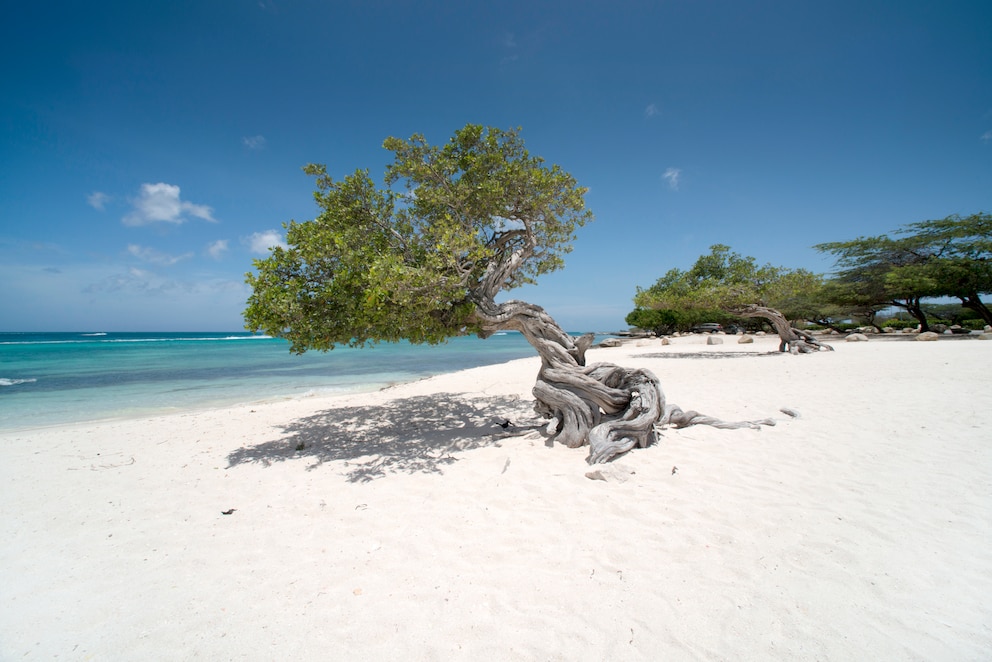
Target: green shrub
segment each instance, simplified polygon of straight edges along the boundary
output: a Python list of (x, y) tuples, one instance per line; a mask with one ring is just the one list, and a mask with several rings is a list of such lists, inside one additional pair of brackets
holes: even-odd
[(985, 326), (985, 321), (981, 319), (966, 319), (961, 322), (961, 327), (971, 330), (983, 330)]

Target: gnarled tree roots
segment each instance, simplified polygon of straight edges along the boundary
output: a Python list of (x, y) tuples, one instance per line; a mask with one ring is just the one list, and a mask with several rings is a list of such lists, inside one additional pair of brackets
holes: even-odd
[(635, 447), (643, 448), (657, 441), (657, 429), (664, 426), (680, 428), (696, 425), (708, 425), (722, 429), (758, 428), (762, 425), (775, 425), (774, 419), (735, 422), (725, 421), (667, 404), (659, 380), (651, 371), (644, 369), (626, 369), (612, 364), (598, 363), (575, 370), (543, 369), (533, 390), (536, 400), (535, 409), (542, 416), (556, 420), (557, 424), (553, 439), (571, 448), (579, 447), (588, 443), (590, 451), (587, 461), (591, 464), (607, 462)]
[(606, 462), (636, 447), (644, 448), (657, 440), (657, 427), (668, 425), (680, 428), (700, 424), (723, 428), (756, 427), (775, 424), (773, 420), (728, 422), (666, 404), (659, 379), (649, 370), (624, 368), (610, 363), (585, 364), (585, 353), (593, 339), (592, 334), (574, 338), (565, 333), (540, 306), (517, 301), (498, 304), (485, 300), (478, 303), (475, 318), (483, 334), (508, 329), (520, 331), (541, 356), (542, 364), (533, 392), (537, 414), (556, 421), (552, 439), (574, 449), (589, 444), (591, 450), (587, 460), (590, 464)]

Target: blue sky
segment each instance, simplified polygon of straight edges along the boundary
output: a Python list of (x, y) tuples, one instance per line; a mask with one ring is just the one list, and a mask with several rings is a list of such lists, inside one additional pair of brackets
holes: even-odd
[(648, 286), (671, 267), (687, 267), (713, 243), (724, 243), (763, 262), (827, 272), (833, 261), (810, 248), (817, 243), (891, 231), (908, 222), (992, 210), (992, 3), (986, 1), (782, 2), (420, 2), (247, 0), (5, 3), (0, 40), (0, 330), (240, 330), (250, 262), (281, 236), (283, 221), (313, 218), (312, 181), (299, 170), (308, 162), (324, 163), (335, 177), (366, 167), (379, 179), (389, 156), (380, 146), (385, 137), (420, 133), (437, 143), (468, 122), (521, 129), (530, 152), (560, 165), (591, 190), (586, 199), (597, 220), (581, 230), (565, 269), (511, 295), (542, 305), (567, 329), (622, 329), (637, 286)]

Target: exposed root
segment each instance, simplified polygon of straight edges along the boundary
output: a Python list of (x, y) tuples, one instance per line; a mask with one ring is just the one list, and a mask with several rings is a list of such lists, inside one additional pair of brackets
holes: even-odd
[(692, 410), (684, 411), (676, 405), (667, 405), (658, 425), (663, 426), (670, 425), (676, 428), (683, 428), (695, 425), (706, 425), (721, 429), (739, 429), (744, 428), (759, 429), (763, 426), (776, 426), (776, 421), (772, 418), (768, 418), (751, 421), (726, 421), (702, 414)]
[(510, 301), (500, 304), (480, 305), (475, 318), (484, 332), (502, 329), (520, 330), (541, 357), (543, 362), (533, 390), (536, 413), (554, 421), (553, 430), (549, 429), (552, 443), (556, 441), (570, 448), (577, 448), (589, 444), (590, 451), (587, 461), (591, 464), (605, 463), (637, 447), (643, 448), (657, 441), (657, 427), (669, 425), (679, 428), (695, 425), (706, 425), (724, 429), (747, 428), (756, 429), (763, 425), (775, 425), (775, 420), (728, 422), (666, 404), (660, 381), (650, 370), (630, 369), (608, 363), (585, 364), (585, 353), (592, 341), (592, 335), (572, 339), (540, 307), (517, 301)]

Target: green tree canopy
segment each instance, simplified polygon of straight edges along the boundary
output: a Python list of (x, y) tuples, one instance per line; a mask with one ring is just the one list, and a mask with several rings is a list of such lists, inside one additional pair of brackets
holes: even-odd
[(814, 319), (817, 295), (822, 285), (822, 277), (802, 269), (788, 269), (769, 265), (759, 266), (753, 257), (740, 255), (724, 244), (712, 245), (709, 254), (700, 256), (691, 268), (684, 271), (674, 267), (647, 289), (638, 288), (634, 300), (639, 309), (652, 309), (682, 311), (708, 309), (718, 309), (745, 317), (762, 317), (770, 321), (782, 339), (784, 348), (789, 344), (802, 342), (816, 344), (810, 337), (800, 342), (800, 333), (789, 326), (787, 319)]
[(717, 309), (736, 314), (752, 305), (773, 307), (792, 319), (806, 318), (815, 304), (815, 293), (822, 284), (822, 278), (804, 269), (788, 269), (769, 265), (759, 266), (753, 257), (740, 255), (725, 245), (717, 244), (710, 247), (710, 253), (699, 257), (689, 270), (671, 269), (648, 289), (638, 288), (634, 303), (645, 308), (683, 310)]
[(245, 277), (253, 290), (245, 312), (246, 328), (289, 339), (294, 352), (331, 349), (338, 344), (358, 346), (373, 342), (406, 339), (415, 343), (436, 343), (453, 336), (482, 330), (478, 312), (493, 309), (493, 298), (501, 291), (534, 281), (538, 276), (561, 268), (577, 228), (592, 219), (582, 200), (586, 191), (568, 173), (528, 153), (516, 130), (506, 131), (469, 124), (455, 133), (444, 146), (432, 146), (419, 134), (408, 139), (388, 138), (383, 146), (395, 156), (386, 171), (383, 187), (377, 187), (365, 169), (334, 181), (324, 165), (309, 164), (303, 170), (315, 178), (317, 189), (314, 195), (320, 213), (312, 220), (285, 224), (288, 248), (275, 247), (267, 258), (254, 261), (257, 272)]
[(870, 308), (894, 306), (903, 308), (919, 320), (924, 331), (929, 327), (922, 303), (924, 299), (949, 296), (959, 298), (964, 306), (976, 311), (988, 323), (992, 323), (992, 316), (980, 296), (992, 292), (992, 215), (980, 213), (966, 217), (954, 216), (910, 224), (898, 231), (894, 237), (882, 235), (816, 245), (815, 249), (836, 255), (838, 269), (833, 280), (832, 297), (838, 302)]

